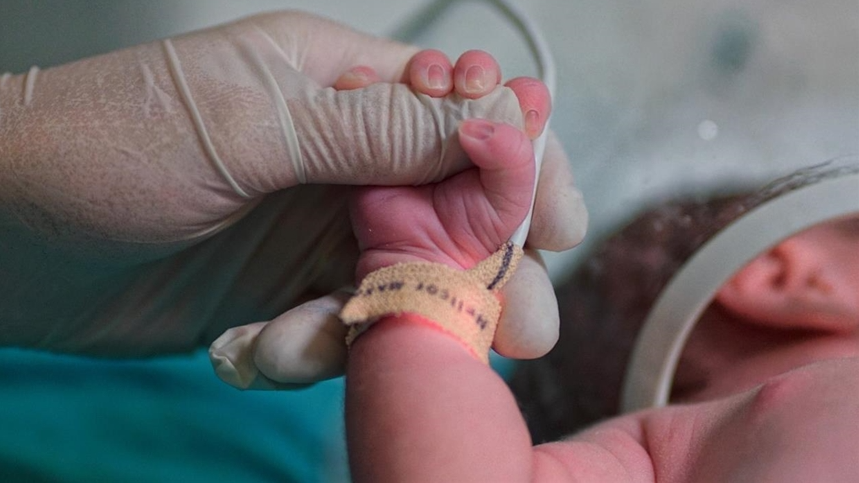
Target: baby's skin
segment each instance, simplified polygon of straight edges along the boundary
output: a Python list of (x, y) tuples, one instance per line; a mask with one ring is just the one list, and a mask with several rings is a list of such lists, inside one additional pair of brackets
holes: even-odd
[[(761, 482), (858, 481), (857, 442), (859, 435), (859, 359), (856, 355), (822, 360), (761, 379), (752, 387), (702, 402), (644, 411), (609, 420), (564, 440), (534, 446), (514, 398), (502, 379), (468, 352), (460, 342), (432, 327), (419, 317), (408, 313), (383, 319), (354, 342), (348, 359), (346, 415), (351, 474), (356, 482), (526, 482), (537, 481), (610, 482)], [(460, 126), (461, 144), (476, 167), (437, 184), (413, 188), (366, 188), (357, 193), (352, 207), (353, 225), (362, 251), (358, 267), (358, 279), (372, 271), (402, 261), (437, 262), (461, 269), (469, 268), (496, 250), (513, 232), (527, 212), (533, 175), (533, 154), (529, 140), (536, 131), (522, 132), (510, 126), (471, 120)], [(548, 109), (548, 96), (530, 83), (529, 93)], [(452, 70), (453, 79), (463, 74), (458, 63)]]

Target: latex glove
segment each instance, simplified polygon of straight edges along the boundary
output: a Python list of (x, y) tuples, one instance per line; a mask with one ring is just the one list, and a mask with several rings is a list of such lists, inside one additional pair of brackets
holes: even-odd
[[(75, 235), (122, 244), (179, 243), (205, 237), (235, 222), (266, 194), (302, 183), (375, 184), (422, 184), (467, 167), (467, 158), (449, 137), (462, 117), (479, 116), (517, 123), (522, 114), (513, 92), (501, 89), (480, 100), (461, 102), (414, 95), (407, 85), (397, 84), (416, 49), (359, 34), (345, 27), (303, 13), (265, 14), (224, 26), (20, 76), (3, 78), (2, 98), (3, 171), (0, 175), (4, 205), (28, 226), (51, 235)], [(357, 64), (370, 66), (384, 81), (361, 91), (337, 91), (330, 88), (341, 74)]]
[[(351, 280), (356, 252), (345, 218), (343, 187), (296, 186), (303, 168), (307, 182), (397, 184), (427, 182), (464, 168), (468, 163), (440, 133), (439, 112), (471, 116), (453, 102), (446, 111), (402, 86), (382, 84), (358, 91), (336, 92), (329, 88), (350, 65), (371, 65), (382, 81), (400, 80), (415, 49), (359, 34), (339, 25), (304, 14), (283, 13), (260, 16), (161, 43), (154, 43), (23, 76), (3, 76), (0, 82), (0, 272), (2, 343), (102, 355), (133, 356), (188, 350), (211, 341), (227, 327), (269, 318)], [(509, 94), (501, 111), (518, 115)], [(284, 104), (293, 120), (294, 138), (284, 121)], [(387, 130), (387, 126), (411, 126), (405, 131)]]
[[(559, 319), (554, 291), (539, 254), (533, 247), (561, 251), (576, 244), (582, 239), (587, 223), (587, 214), (579, 192), (575, 186), (569, 163), (557, 139), (550, 135), (536, 199), (536, 211), (526, 254), (514, 276), (503, 289), (506, 306), (497, 330), (494, 349), (503, 355), (515, 358), (535, 358), (543, 355), (554, 346), (558, 336)], [(284, 382), (308, 382), (341, 374), (346, 360), (345, 331), (337, 315), (350, 294), (346, 291), (338, 291), (326, 297), (306, 303), (269, 322), (261, 322), (231, 329), (211, 345), (210, 354), (218, 375), (227, 382), (241, 388), (272, 389), (291, 387)], [(550, 108), (548, 94), (543, 85), (534, 79), (518, 78), (507, 83), (518, 95), (525, 111), (530, 106), (547, 117)], [(464, 71), (474, 64), (482, 65), (489, 71), (498, 67), (485, 53), (468, 52), (460, 58), (452, 75), (457, 92), (463, 91)], [(411, 71), (419, 71), (426, 64), (442, 65), (450, 71), (449, 61), (440, 53), (423, 52), (413, 59)], [(348, 82), (351, 87), (362, 87), (377, 77), (362, 68), (363, 80)], [(439, 96), (447, 95), (451, 89), (431, 89), (421, 86), (420, 90)], [(532, 138), (540, 134), (540, 127), (527, 126), (526, 130)], [(387, 216), (385, 209), (375, 215)]]
[[(525, 253), (516, 272), (502, 289), (505, 304), (492, 348), (502, 356), (519, 359), (529, 359), (544, 356), (558, 340), (559, 316), (555, 292), (541, 257), (535, 246), (550, 250), (562, 250), (578, 243), (585, 234), (588, 216), (570, 169), (570, 164), (556, 138), (550, 136), (543, 162), (538, 189), (535, 214)], [(345, 344), (346, 330), (337, 315), (351, 295), (349, 290), (341, 289), (321, 298), (309, 301), (273, 319), (230, 329), (212, 344), (210, 354), (217, 373), (225, 382), (243, 389), (283, 389), (344, 374), (347, 352)], [(355, 241), (350, 238), (349, 253), (357, 257)], [(346, 286), (354, 276), (351, 272), (339, 281)], [(339, 267), (338, 262), (332, 262), (331, 268)], [(354, 258), (348, 266), (354, 268)]]

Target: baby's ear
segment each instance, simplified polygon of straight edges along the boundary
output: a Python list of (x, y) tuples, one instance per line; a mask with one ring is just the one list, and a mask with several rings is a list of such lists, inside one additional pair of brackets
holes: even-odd
[(716, 299), (725, 309), (747, 321), (774, 328), (828, 331), (854, 330), (859, 320), (859, 294), (855, 293), (856, 284), (844, 279), (844, 274), (839, 261), (819, 239), (801, 234), (785, 241), (750, 262), (731, 278), (718, 292)]

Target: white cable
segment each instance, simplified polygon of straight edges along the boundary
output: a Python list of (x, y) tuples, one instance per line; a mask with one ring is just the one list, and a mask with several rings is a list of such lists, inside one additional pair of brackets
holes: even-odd
[[(535, 22), (520, 7), (510, 0), (485, 0), (494, 5), (519, 31), (527, 43), (537, 65), (538, 77), (547, 87), (551, 98), (554, 99), (556, 87), (556, 71), (554, 59), (548, 44)], [(408, 21), (394, 31), (391, 37), (404, 41), (411, 41), (436, 22), (443, 12), (451, 5), (458, 0), (437, 0), (431, 3)], [(533, 142), (536, 165), (536, 176), (532, 200), (532, 205), (526, 218), (511, 237), (511, 241), (523, 247), (530, 227), (540, 170), (542, 165), (549, 128), (550, 117), (546, 122), (544, 132)]]

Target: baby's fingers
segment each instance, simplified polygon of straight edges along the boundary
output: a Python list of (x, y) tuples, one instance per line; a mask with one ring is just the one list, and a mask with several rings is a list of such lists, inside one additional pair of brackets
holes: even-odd
[(518, 77), (507, 82), (505, 85), (515, 93), (520, 105), (523, 117), (525, 132), (532, 139), (536, 139), (544, 130), (552, 109), (551, 98), (550, 93), (546, 85), (541, 81), (537, 79), (529, 77)]

